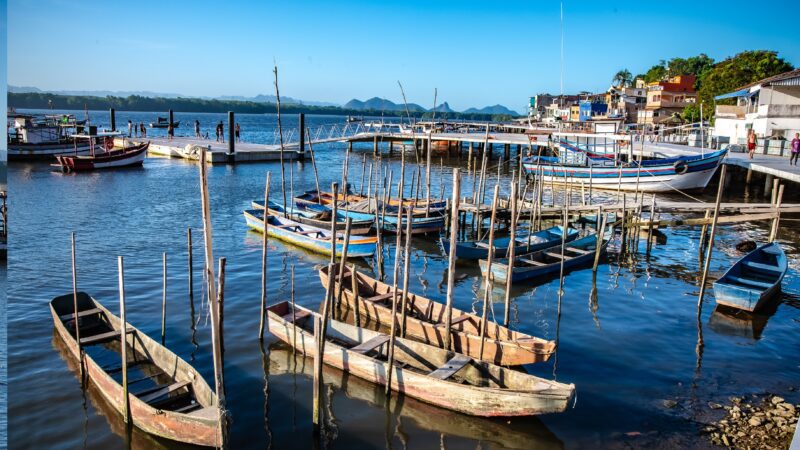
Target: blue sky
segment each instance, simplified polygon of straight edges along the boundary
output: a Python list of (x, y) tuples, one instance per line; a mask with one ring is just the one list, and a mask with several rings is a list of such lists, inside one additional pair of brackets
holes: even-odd
[[(457, 110), (499, 103), (521, 110), (530, 95), (541, 92), (559, 93), (560, 85), (559, 0), (486, 2), (482, 1), (437, 2), (425, 1), (248, 2), (240, 1), (136, 1), (8, 0), (8, 84), (55, 90), (144, 90), (202, 96), (272, 94), (272, 61), (278, 62), (282, 95), (309, 100), (343, 103), (352, 98), (379, 96), (401, 102), (397, 79), (403, 83), (409, 101), (431, 107), (434, 89)], [(564, 91), (605, 90), (617, 69), (627, 68), (636, 75), (662, 59), (691, 56), (703, 51), (718, 60), (746, 49), (773, 49), (795, 66), (800, 65), (800, 9), (795, 1), (768, 1), (762, 9), (748, 1), (653, 2), (564, 0)]]

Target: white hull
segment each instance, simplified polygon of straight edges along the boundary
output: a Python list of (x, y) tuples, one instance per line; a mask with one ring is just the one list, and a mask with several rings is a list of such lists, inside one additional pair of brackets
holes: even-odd
[[(640, 176), (638, 182), (636, 177), (599, 178), (592, 178), (591, 183), (591, 189), (617, 190), (633, 192), (637, 191), (654, 193), (665, 192), (672, 192), (676, 190), (704, 189), (717, 169), (713, 168), (707, 170), (683, 174), (674, 174), (654, 176)], [(575, 178), (567, 177), (566, 184), (579, 185), (583, 184), (588, 189), (591, 182), (585, 178)], [(566, 182), (564, 177), (554, 177), (546, 175), (543, 178), (545, 184), (555, 184), (562, 185)]]
[[(53, 144), (31, 145), (8, 145), (8, 153), (9, 159), (30, 160), (43, 160), (48, 161), (54, 158), (58, 155), (76, 155), (76, 149), (75, 144)], [(77, 155), (88, 155), (90, 151), (89, 143), (77, 145)]]

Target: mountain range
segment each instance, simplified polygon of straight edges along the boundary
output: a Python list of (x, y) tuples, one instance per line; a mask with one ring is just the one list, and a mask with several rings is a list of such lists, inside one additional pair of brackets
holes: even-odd
[[(347, 109), (382, 111), (405, 111), (406, 107), (404, 104), (399, 104), (395, 103), (390, 100), (376, 97), (363, 101), (354, 98), (342, 106)], [(463, 111), (463, 113), (476, 114), (506, 114), (514, 116), (520, 115), (519, 113), (499, 104), (478, 109), (473, 107)], [(451, 108), (446, 101), (436, 106), (435, 110), (437, 114), (442, 113), (453, 113), (458, 112)], [(434, 108), (428, 109), (414, 103), (408, 103), (408, 110), (411, 112), (431, 112)]]

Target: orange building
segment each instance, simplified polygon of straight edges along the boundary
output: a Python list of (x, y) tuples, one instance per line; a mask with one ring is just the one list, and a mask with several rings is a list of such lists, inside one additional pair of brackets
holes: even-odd
[(661, 123), (673, 116), (674, 113), (681, 113), (686, 106), (696, 103), (697, 99), (697, 93), (694, 88), (696, 77), (692, 75), (681, 75), (670, 78), (665, 81), (652, 82), (647, 85), (647, 100), (645, 108), (639, 111), (637, 117), (637, 123), (656, 124)]

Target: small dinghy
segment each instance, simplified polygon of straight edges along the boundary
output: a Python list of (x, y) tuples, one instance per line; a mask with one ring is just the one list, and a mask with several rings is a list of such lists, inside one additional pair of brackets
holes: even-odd
[[(268, 235), (276, 238), (321, 254), (330, 255), (332, 250), (331, 231), (307, 225), (277, 215), (269, 215), (267, 219), (268, 223)], [(377, 245), (377, 237), (371, 236), (351, 236), (348, 245), (348, 257), (369, 257), (375, 253)], [(244, 215), (248, 226), (258, 232), (264, 233), (263, 210), (245, 210)], [(337, 233), (335, 244), (335, 250), (336, 256), (341, 256), (344, 248), (344, 237), (342, 233)]]
[[(514, 257), (514, 264), (512, 278), (513, 283), (558, 272), (561, 266), (561, 245), (547, 249)], [(597, 237), (594, 233), (585, 237), (567, 243), (564, 247), (564, 272), (583, 266), (591, 264), (594, 260), (596, 251)], [(505, 283), (508, 275), (508, 259), (493, 259), (491, 280), (496, 283)], [(485, 276), (489, 261), (483, 259), (479, 261), (482, 274)], [(606, 252), (609, 240), (605, 239), (601, 246), (601, 256)]]
[[(288, 216), (293, 220), (305, 224), (324, 229), (330, 229), (331, 223), (331, 217), (333, 213), (329, 207), (321, 205), (309, 205), (305, 208), (293, 207), (288, 210)], [(366, 219), (362, 218), (360, 219), (351, 218), (351, 235), (366, 235), (371, 231), (374, 224), (374, 218)], [(269, 214), (283, 217), (287, 211), (284, 206), (270, 200), (269, 205)], [(337, 211), (337, 216), (336, 231), (344, 231), (346, 228), (346, 219), (349, 217), (341, 212)], [(264, 204), (264, 200), (254, 200), (251, 204), (252, 208), (263, 210)]]
[[(553, 342), (510, 329), (488, 320), (483, 360), (505, 366), (514, 366), (547, 361), (556, 348)], [(386, 327), (390, 327), (392, 322), (392, 286), (381, 282), (362, 273), (356, 272), (356, 286), (354, 294), (351, 270), (347, 270), (344, 274), (342, 302), (365, 318), (376, 322)], [(406, 336), (439, 347), (444, 346), (446, 305), (409, 292), (407, 297)], [(452, 307), (451, 332), (454, 350), (475, 358), (480, 358), (480, 331), (481, 317)], [(326, 266), (318, 271), (323, 287), (328, 285), (328, 271)], [(398, 307), (402, 297), (402, 290), (398, 290), (397, 297)], [(337, 293), (339, 288), (338, 275), (334, 283)], [(397, 312), (399, 316), (403, 313), (399, 306)]]
[[(216, 396), (200, 374), (190, 365), (169, 350), (128, 324), (125, 335), (127, 344), (130, 417), (133, 425), (153, 435), (180, 442), (219, 448), (222, 444), (220, 414)], [(122, 321), (102, 305), (85, 293), (79, 292), (77, 296), (77, 310), (80, 347), (75, 337), (75, 300), (73, 294), (56, 297), (49, 303), (56, 330), (68, 349), (70, 357), (78, 362), (82, 351), (86, 374), (105, 399), (120, 415), (124, 414), (122, 371), (120, 359)]]
[[(519, 255), (549, 248), (560, 244), (562, 240), (563, 228), (560, 226), (557, 226), (536, 232), (530, 235), (518, 236), (515, 239), (516, 244), (515, 249), (515, 255)], [(487, 258), (489, 247), (488, 240), (483, 240), (479, 241), (465, 241), (456, 243), (456, 257), (460, 259), (471, 260), (475, 260)], [(510, 237), (494, 238), (495, 255), (505, 255), (509, 249), (510, 243)], [(578, 230), (573, 229), (569, 229), (567, 233), (567, 242), (573, 241), (579, 234)], [(443, 237), (440, 241), (445, 254), (449, 254), (450, 245), (449, 240)]]
[[(467, 356), (412, 340), (397, 337), (395, 343), (390, 389), (422, 401), (447, 409), (475, 416), (526, 416), (562, 412), (566, 410), (575, 394), (575, 386), (544, 379), (522, 372), (479, 361)], [(330, 319), (327, 328), (323, 362), (354, 376), (384, 386), (387, 381), (387, 359), (390, 337), (385, 334)], [(317, 346), (313, 331), (315, 320), (320, 320), (320, 315), (300, 306), (282, 302), (268, 308), (270, 332), (302, 353), (315, 356)]]
[(773, 242), (760, 246), (739, 260), (720, 278), (713, 285), (716, 301), (719, 304), (752, 312), (760, 308), (781, 289), (781, 282), (788, 269), (787, 257), (778, 243)]

